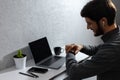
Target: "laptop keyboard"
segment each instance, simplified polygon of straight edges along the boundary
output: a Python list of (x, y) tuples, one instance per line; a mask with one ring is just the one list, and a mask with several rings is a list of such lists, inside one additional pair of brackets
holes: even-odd
[(40, 65), (47, 65), (48, 66), (60, 59), (62, 57), (54, 56), (50, 58)]

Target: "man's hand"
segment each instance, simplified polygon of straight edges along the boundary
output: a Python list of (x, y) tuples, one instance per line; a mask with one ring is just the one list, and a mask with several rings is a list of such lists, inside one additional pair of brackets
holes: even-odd
[(65, 46), (66, 53), (72, 52), (76, 54), (83, 48), (83, 45), (70, 44)]

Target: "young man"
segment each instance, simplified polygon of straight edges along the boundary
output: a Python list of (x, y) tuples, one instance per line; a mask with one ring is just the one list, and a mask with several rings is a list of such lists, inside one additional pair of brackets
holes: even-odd
[[(101, 44), (97, 46), (90, 46), (80, 45), (74, 44), (66, 45), (66, 66), (67, 72), (69, 76), (69, 80), (79, 80), (93, 76), (96, 76), (97, 74), (97, 80), (120, 80), (120, 34), (119, 27), (116, 25), (115, 20), (116, 12), (116, 8), (112, 1), (110, 0), (93, 0), (89, 2), (83, 7), (83, 8), (81, 12), (81, 16), (84, 17), (87, 23), (87, 29), (91, 29), (93, 31), (94, 35), (95, 36), (104, 35), (100, 38), (103, 40), (104, 44)], [(83, 62), (79, 63), (76, 62), (75, 55), (80, 51), (88, 55), (92, 56), (90, 60), (87, 60)]]

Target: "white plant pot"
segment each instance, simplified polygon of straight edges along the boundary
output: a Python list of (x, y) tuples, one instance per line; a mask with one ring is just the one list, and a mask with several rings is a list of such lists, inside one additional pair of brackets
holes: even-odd
[(26, 56), (22, 58), (15, 58), (14, 56), (15, 65), (17, 69), (24, 69), (26, 66), (26, 60), (27, 56)]

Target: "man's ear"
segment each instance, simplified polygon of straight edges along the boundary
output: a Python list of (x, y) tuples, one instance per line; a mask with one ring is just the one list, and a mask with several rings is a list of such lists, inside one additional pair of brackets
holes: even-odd
[(107, 18), (104, 17), (100, 19), (100, 23), (103, 27), (107, 26), (108, 22), (107, 24)]

